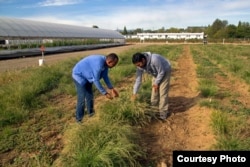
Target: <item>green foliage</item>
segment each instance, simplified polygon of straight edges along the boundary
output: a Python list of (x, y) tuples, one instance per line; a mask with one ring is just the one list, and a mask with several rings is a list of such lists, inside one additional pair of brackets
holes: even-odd
[(59, 71), (50, 67), (43, 68), (37, 69), (30, 75), (28, 79), (6, 85), (2, 86), (0, 93), (3, 98), (1, 100), (0, 105), (2, 109), (1, 112), (2, 117), (0, 120), (0, 125), (2, 126), (7, 123), (16, 123), (20, 121), (26, 117), (28, 113), (34, 109), (37, 109), (44, 106), (44, 102), (38, 97), (43, 94), (50, 91), (58, 86), (60, 79), (64, 74)]
[[(1, 98), (0, 105), (0, 126), (2, 130), (0, 132), (0, 153), (13, 150), (18, 153), (22, 153), (23, 154), (13, 159), (13, 166), (50, 166), (54, 159), (52, 154), (55, 144), (48, 145), (44, 143), (42, 137), (39, 133), (40, 130), (50, 126), (51, 123), (56, 123), (60, 126), (60, 118), (65, 117), (63, 110), (52, 109), (49, 104), (51, 99), (63, 93), (69, 93), (74, 88), (72, 84), (71, 73), (71, 66), (74, 62), (67, 62), (52, 66), (45, 66), (37, 68), (30, 68), (21, 71), (0, 75), (4, 76), (0, 85), (0, 94)], [(48, 116), (41, 119), (41, 113), (44, 112), (43, 114)], [(53, 125), (53, 129), (57, 128)], [(60, 128), (64, 127), (61, 124)], [(37, 120), (40, 121), (33, 122)]]
[(197, 71), (196, 69), (198, 77), (203, 78), (204, 77), (208, 78), (212, 78), (214, 74), (214, 69), (212, 68), (208, 68), (204, 69), (204, 66), (200, 65), (197, 66)]
[(242, 77), (247, 83), (250, 83), (250, 71), (244, 71)]
[(211, 97), (216, 95), (218, 90), (218, 89), (214, 82), (210, 80), (204, 79), (200, 81), (198, 90), (200, 91), (203, 97)]
[[(193, 54), (194, 59), (197, 64), (197, 73), (200, 79), (199, 82), (199, 90), (203, 97), (210, 97), (209, 99), (205, 99), (201, 100), (200, 105), (215, 109), (211, 117), (211, 125), (216, 136), (217, 142), (215, 145), (215, 149), (224, 150), (245, 150), (250, 148), (249, 145), (249, 127), (247, 119), (249, 115), (249, 108), (237, 99), (237, 95), (229, 88), (225, 88), (221, 82), (220, 78), (225, 78), (226, 80), (228, 75), (231, 75), (239, 79), (237, 80), (244, 79), (248, 84), (249, 82), (248, 73), (245, 71), (249, 71), (249, 61), (248, 57), (249, 47), (244, 46), (224, 45), (208, 45), (205, 47), (191, 46), (191, 50)], [(223, 99), (228, 100), (228, 102), (224, 104)]]
[[(0, 94), (1, 98), (0, 105), (1, 110), (0, 111), (1, 116), (0, 121), (0, 126), (2, 127), (9, 124), (13, 124), (24, 121), (28, 114), (32, 111), (46, 106), (44, 98), (44, 94), (49, 94), (53, 90), (58, 89), (57, 94), (64, 93), (72, 94), (75, 90), (72, 83), (71, 74), (71, 69), (75, 60), (71, 60), (65, 63), (60, 63), (56, 66), (45, 66), (38, 68), (33, 69), (29, 68), (18, 75), (21, 78), (24, 76), (23, 79), (19, 79), (19, 78), (15, 79), (9, 76), (5, 80), (6, 83), (2, 83), (2, 85), (0, 88)], [(8, 81), (9, 80), (16, 80), (16, 82)]]
[(220, 111), (214, 111), (211, 117), (212, 122), (211, 125), (214, 131), (217, 135), (218, 136), (217, 141), (216, 145), (215, 143), (215, 148), (221, 150), (248, 150), (250, 147), (250, 138), (248, 134), (249, 128), (247, 124), (246, 117), (244, 117), (230, 118), (229, 115)]
[(211, 101), (206, 99), (207, 100), (201, 100), (200, 102), (200, 106), (205, 106), (209, 108), (218, 109), (220, 109), (220, 105), (218, 104), (221, 103), (217, 100), (212, 100), (211, 98)]
[(234, 61), (235, 62), (231, 62), (229, 65), (230, 70), (235, 73), (239, 72), (241, 70), (242, 66), (243, 65), (239, 63)]
[(135, 137), (136, 136), (131, 126), (124, 124), (118, 120), (114, 120), (106, 121), (101, 120), (97, 122), (92, 122), (83, 126), (79, 132), (77, 133), (76, 137), (73, 141), (71, 155), (67, 155), (65, 158), (65, 166), (83, 166), (98, 167), (100, 166), (107, 167), (126, 166), (137, 167), (141, 165), (135, 160), (143, 154), (137, 144), (134, 143)]
[(209, 38), (245, 38), (249, 38), (250, 34), (249, 35), (250, 26), (248, 22), (243, 22), (239, 21), (238, 25), (231, 25), (233, 24), (228, 25), (228, 21), (226, 20), (224, 20), (216, 19), (211, 26), (210, 26), (204, 31), (208, 34)]
[(173, 61), (177, 60), (183, 51), (183, 47), (180, 45), (151, 45), (153, 46), (148, 46), (146, 51), (148, 51), (152, 53), (156, 53), (164, 56), (168, 59), (172, 61)]
[(223, 68), (228, 71), (232, 72), (233, 74), (234, 75), (246, 81), (246, 83), (250, 83), (250, 79), (248, 74), (250, 70), (249, 61), (250, 61), (249, 56), (249, 47), (243, 45), (239, 46), (235, 45), (208, 45), (208, 46), (200, 48), (196, 46), (192, 47), (191, 49), (196, 63), (198, 64), (198, 68), (197, 73), (199, 77), (213, 78), (215, 74), (218, 74), (222, 76), (226, 74), (219, 69)]
[[(21, 153), (23, 154), (13, 158), (12, 166), (38, 166), (40, 165), (45, 166), (49, 166), (52, 164), (53, 160), (52, 155), (50, 151), (51, 147), (42, 142), (42, 136), (37, 133), (37, 125), (32, 125), (34, 126), (23, 126), (12, 128), (14, 127), (5, 127), (3, 131), (1, 133), (0, 148), (0, 152), (2, 153), (10, 150), (15, 149), (16, 152), (23, 152)], [(34, 156), (26, 156), (30, 154), (34, 154)], [(36, 154), (32, 153), (34, 152), (38, 152)]]
[(10, 127), (6, 127), (2, 130), (1, 134), (0, 147), (0, 151), (1, 153), (4, 152), (8, 151), (9, 149), (13, 149), (15, 146), (16, 145), (15, 140), (15, 134), (17, 133), (17, 129), (14, 129)]
[(104, 111), (101, 116), (103, 120), (104, 119), (107, 122), (114, 120), (118, 120), (122, 122), (126, 122), (127, 124), (134, 125), (145, 125), (149, 123), (151, 119), (150, 113), (148, 109), (147, 110), (148, 106), (146, 103), (138, 103), (137, 101), (131, 102), (130, 98), (131, 94), (132, 93), (126, 93), (130, 90), (127, 90), (123, 93), (121, 93), (119, 98), (112, 101), (103, 105), (102, 107), (102, 111)]
[(109, 74), (112, 79), (112, 83), (115, 85), (121, 81), (121, 78), (125, 78), (130, 77), (130, 76), (135, 74), (136, 69), (134, 65), (131, 63), (129, 64), (122, 64), (115, 67), (110, 70)]
[(245, 150), (244, 146), (242, 145), (243, 143), (237, 138), (233, 136), (232, 136), (225, 138), (226, 137), (221, 137), (218, 139), (218, 143), (216, 144), (216, 148), (220, 149), (221, 150), (228, 150), (226, 151), (231, 150), (233, 151), (238, 150)]
[(212, 113), (211, 117), (212, 123), (212, 127), (214, 131), (217, 134), (215, 135), (228, 134), (229, 122), (229, 121), (226, 114), (222, 112), (217, 111), (216, 113), (216, 111)]

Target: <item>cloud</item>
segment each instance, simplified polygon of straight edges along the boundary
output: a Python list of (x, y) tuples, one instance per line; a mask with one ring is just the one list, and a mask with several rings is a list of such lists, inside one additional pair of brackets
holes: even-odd
[(73, 25), (84, 26), (80, 24), (79, 21), (74, 20), (70, 19), (62, 19), (56, 16), (34, 16), (32, 17), (26, 17), (22, 18), (25, 19), (34, 21), (38, 21), (48, 23), (55, 23), (60, 24)]
[[(207, 26), (212, 24), (216, 19), (227, 20), (231, 24), (236, 24), (240, 21), (248, 21), (250, 16), (249, 10), (244, 10), (247, 8), (243, 5), (247, 5), (244, 0), (226, 0), (221, 1), (213, 0), (205, 1), (187, 0), (183, 0), (182, 3), (164, 3), (161, 1), (175, 2), (175, 0), (149, 0), (154, 3), (149, 6), (143, 5), (145, 6), (123, 5), (107, 6), (103, 7), (102, 5), (92, 6), (90, 9), (87, 5), (82, 7), (80, 11), (76, 10), (72, 10), (64, 12), (55, 12), (52, 14), (41, 14), (28, 18), (48, 22), (91, 27), (96, 24), (99, 28), (110, 29), (123, 29), (125, 25), (127, 29), (132, 29), (141, 28), (145, 30), (150, 29), (169, 28), (173, 27), (180, 28), (185, 28), (189, 26)], [(60, 4), (65, 4), (70, 1), (60, 1)], [(76, 4), (80, 0), (73, 0)], [(46, 2), (53, 2), (47, 0)], [(59, 1), (52, 1), (59, 3)], [(237, 5), (236, 1), (240, 4)]]
[[(168, 5), (164, 5), (160, 6), (140, 7), (122, 7), (115, 9), (110, 10), (115, 12), (113, 13), (106, 13), (106, 15), (98, 16), (90, 15), (88, 16), (84, 15), (77, 18), (83, 21), (81, 23), (88, 25), (94, 24), (100, 26), (98, 27), (103, 27), (108, 28), (112, 26), (112, 28), (117, 27), (122, 29), (125, 25), (129, 29), (141, 28), (146, 29), (157, 29), (163, 27), (167, 28), (171, 27), (175, 27), (186, 28), (186, 25), (190, 26), (194, 25), (201, 26), (198, 22), (199, 17), (203, 11), (201, 10), (190, 10), (183, 7), (179, 7), (177, 12), (175, 7)], [(95, 21), (95, 23), (92, 22)]]
[(70, 5), (77, 4), (81, 2), (80, 0), (46, 0), (42, 2), (37, 3), (39, 4), (37, 5), (42, 6), (44, 7), (49, 6), (59, 6)]
[(225, 9), (226, 10), (242, 10), (246, 9), (249, 10), (250, 4), (248, 1), (244, 0), (237, 0), (231, 1), (233, 0), (229, 0), (225, 1), (223, 4), (223, 2), (219, 2), (221, 3), (220, 6), (220, 7)]

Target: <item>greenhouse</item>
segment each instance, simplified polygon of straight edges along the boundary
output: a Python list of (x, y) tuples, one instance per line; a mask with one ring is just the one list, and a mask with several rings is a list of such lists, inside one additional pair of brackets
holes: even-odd
[(61, 51), (65, 50), (70, 51), (86, 49), (94, 47), (107, 47), (121, 45), (125, 45), (125, 40), (124, 36), (115, 30), (111, 30), (95, 28), (69, 25), (43, 22), (12, 18), (0, 17), (0, 56), (8, 54), (9, 52), (13, 53), (13, 51), (23, 52), (28, 49), (33, 52), (43, 46), (45, 47), (47, 52), (52, 51)]

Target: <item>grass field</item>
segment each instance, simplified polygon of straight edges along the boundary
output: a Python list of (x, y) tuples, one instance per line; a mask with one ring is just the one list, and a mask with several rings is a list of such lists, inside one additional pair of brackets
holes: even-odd
[[(91, 166), (95, 167), (106, 166), (154, 166), (157, 162), (149, 159), (145, 150), (140, 144), (141, 139), (140, 129), (151, 123), (154, 118), (150, 113), (148, 100), (150, 96), (150, 77), (144, 77), (145, 83), (142, 87), (141, 92), (142, 96), (135, 102), (131, 102), (130, 98), (132, 89), (135, 68), (131, 61), (131, 56), (134, 52), (143, 51), (155, 52), (166, 56), (171, 62), (174, 71), (181, 65), (176, 62), (186, 54), (184, 47), (188, 47), (196, 67), (197, 78), (192, 78), (198, 81), (199, 85), (196, 89), (201, 93), (197, 105), (207, 108), (212, 111), (210, 127), (216, 137), (216, 144), (211, 146), (211, 150), (250, 150), (250, 128), (249, 124), (250, 106), (250, 47), (246, 45), (193, 45), (149, 45), (124, 51), (119, 55), (120, 60), (117, 66), (109, 72), (113, 85), (119, 85), (120, 97), (111, 101), (104, 99), (95, 89), (97, 115), (93, 118), (85, 118), (82, 125), (75, 124), (74, 119), (76, 92), (71, 77), (71, 69), (80, 58), (75, 58), (65, 61), (60, 61), (52, 65), (40, 67), (30, 67), (23, 70), (0, 73), (0, 137), (0, 166)], [(173, 76), (173, 80), (177, 78), (182, 76)], [(145, 159), (151, 163), (145, 163)]]

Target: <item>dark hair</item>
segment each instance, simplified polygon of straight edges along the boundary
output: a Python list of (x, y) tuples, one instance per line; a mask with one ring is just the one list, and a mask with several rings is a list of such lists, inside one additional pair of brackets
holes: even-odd
[(119, 57), (116, 55), (118, 54), (112, 53), (111, 53), (106, 56), (108, 60), (109, 59), (113, 61), (117, 60), (118, 63)]
[(134, 54), (132, 58), (133, 65), (134, 64), (140, 62), (142, 62), (143, 57), (145, 59), (146, 59), (145, 55), (142, 53), (141, 53), (138, 52)]

